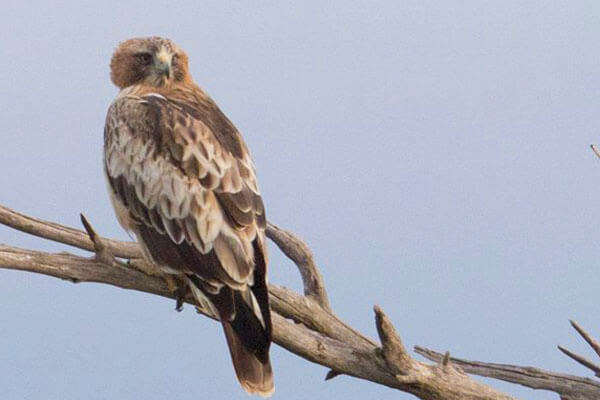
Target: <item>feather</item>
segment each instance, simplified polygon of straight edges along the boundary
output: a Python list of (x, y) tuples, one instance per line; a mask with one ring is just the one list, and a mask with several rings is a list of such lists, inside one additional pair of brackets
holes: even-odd
[(167, 233), (173, 242), (179, 244), (183, 241), (184, 237), (183, 231), (181, 228), (179, 220), (171, 219), (165, 218), (167, 217), (162, 217), (162, 221)]

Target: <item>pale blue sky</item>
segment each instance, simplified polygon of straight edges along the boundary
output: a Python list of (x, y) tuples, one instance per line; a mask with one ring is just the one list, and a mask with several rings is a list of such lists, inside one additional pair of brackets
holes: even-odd
[[(105, 111), (117, 92), (108, 78), (108, 60), (117, 42), (133, 36), (160, 35), (170, 37), (189, 53), (192, 74), (244, 134), (256, 163), (269, 219), (300, 234), (310, 244), (325, 277), (333, 307), (343, 319), (370, 336), (375, 336), (371, 306), (377, 302), (386, 310), (409, 347), (419, 344), (471, 359), (532, 365), (575, 374), (589, 374), (555, 350), (558, 343), (592, 356), (568, 325), (570, 317), (600, 336), (599, 310), (600, 164), (587, 145), (600, 141), (599, 90), (600, 3), (596, 1), (538, 1), (238, 2), (74, 2), (4, 3), (0, 28), (0, 108), (1, 112), (0, 203), (39, 217), (78, 227), (78, 212), (84, 212), (102, 235), (127, 239), (113, 216), (102, 175), (102, 137)], [(176, 314), (172, 301), (94, 284), (75, 285), (31, 274), (0, 270), (0, 386), (3, 399), (247, 399), (236, 383), (220, 327), (191, 310)], [(408, 399), (413, 397), (346, 376), (323, 382), (326, 371), (275, 346), (272, 355), (276, 378), (276, 399)], [(299, 289), (297, 271), (271, 247), (271, 281)], [(0, 227), (0, 243), (55, 251), (73, 250)], [(527, 399), (550, 400), (558, 396), (491, 381), (495, 386)]]

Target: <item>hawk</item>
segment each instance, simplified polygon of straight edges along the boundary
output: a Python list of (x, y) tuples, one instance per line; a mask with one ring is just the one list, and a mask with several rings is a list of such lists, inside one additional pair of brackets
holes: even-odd
[(155, 273), (165, 277), (168, 282), (178, 282), (178, 295), (182, 296), (180, 289), (190, 290), (199, 303), (220, 318), (237, 377), (242, 387), (249, 393), (270, 396), (274, 389), (269, 354), (272, 332), (266, 277), (267, 253), (265, 238), (266, 217), (262, 199), (257, 184), (254, 164), (239, 132), (208, 95), (195, 84), (188, 71), (188, 57), (176, 44), (165, 38), (152, 37), (130, 39), (119, 44), (110, 60), (111, 80), (121, 90), (108, 109), (104, 134), (104, 167), (112, 203), (120, 224), (137, 239), (147, 259), (158, 267)]

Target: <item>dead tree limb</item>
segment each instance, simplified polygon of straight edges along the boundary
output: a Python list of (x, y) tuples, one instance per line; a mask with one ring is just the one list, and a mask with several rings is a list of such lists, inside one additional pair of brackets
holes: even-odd
[[(406, 392), (426, 400), (507, 400), (513, 398), (472, 379), (461, 370), (460, 365), (448, 356), (442, 357), (439, 363), (431, 365), (416, 360), (410, 356), (390, 321), (379, 307), (375, 307), (375, 321), (381, 345), (366, 337), (346, 324), (331, 312), (324, 284), (308, 246), (295, 235), (269, 223), (268, 235), (297, 265), (303, 278), (305, 297), (273, 284), (269, 285), (273, 312), (274, 341), (286, 349), (308, 360), (330, 368), (327, 379), (342, 374), (367, 380)], [(86, 219), (81, 217), (87, 232), (29, 217), (0, 205), (0, 223), (40, 237), (94, 252), (96, 256), (88, 258), (66, 253), (55, 254), (0, 245), (0, 268), (34, 272), (74, 282), (97, 282), (174, 299), (164, 279), (149, 275), (113, 258), (122, 258), (139, 262), (143, 258), (137, 243), (123, 242), (100, 237)], [(185, 302), (198, 306), (189, 295)], [(198, 309), (204, 314), (214, 319), (208, 310)]]
[[(562, 400), (587, 400), (600, 399), (600, 382), (592, 379), (548, 371), (532, 367), (490, 363), (466, 360), (458, 358), (450, 358), (451, 363), (459, 367), (466, 372), (472, 374), (501, 380), (517, 384), (531, 388), (545, 390), (554, 392), (560, 395)], [(415, 352), (432, 361), (442, 361), (445, 355), (423, 347), (415, 346)]]
[[(600, 365), (596, 364), (582, 356), (570, 351), (562, 346), (558, 345), (558, 349), (569, 357), (585, 367), (589, 369), (594, 372), (595, 376), (600, 377)], [(595, 351), (596, 355), (600, 357), (600, 343), (596, 340), (585, 330), (578, 324), (576, 322), (571, 320), (571, 325), (579, 334), (590, 346)]]
[(299, 270), (303, 282), (304, 290), (304, 295), (318, 303), (324, 310), (331, 312), (331, 310), (323, 279), (317, 267), (310, 249), (303, 240), (293, 233), (285, 230), (269, 222), (266, 231), (267, 237), (273, 241), (287, 257), (295, 263)]

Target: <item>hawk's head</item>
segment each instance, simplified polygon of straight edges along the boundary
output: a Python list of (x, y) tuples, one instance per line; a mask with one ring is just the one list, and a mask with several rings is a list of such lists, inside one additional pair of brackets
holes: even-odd
[(174, 81), (184, 81), (190, 79), (188, 75), (188, 57), (177, 45), (168, 39), (157, 37), (149, 37), (147, 38), (136, 38), (127, 40), (119, 44), (112, 57), (110, 66), (111, 70), (111, 79), (115, 85), (122, 89), (139, 83), (157, 87), (165, 86)]

